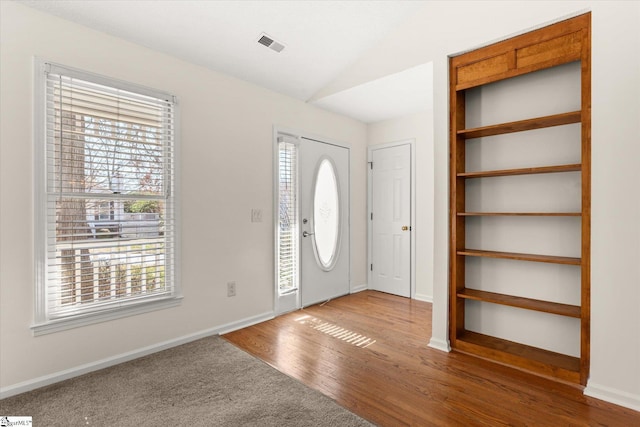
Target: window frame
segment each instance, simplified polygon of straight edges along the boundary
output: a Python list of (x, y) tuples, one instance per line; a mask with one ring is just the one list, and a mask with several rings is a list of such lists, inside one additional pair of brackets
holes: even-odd
[[(179, 188), (180, 184), (180, 108), (176, 97), (165, 92), (62, 65), (36, 57), (34, 61), (33, 141), (34, 159), (34, 250), (35, 298), (33, 322), (31, 326), (32, 333), (36, 336), (168, 308), (180, 305), (182, 299), (180, 265), (180, 234), (181, 229)], [(47, 264), (48, 260), (47, 241), (47, 173), (46, 84), (46, 72), (51, 66), (63, 71), (65, 76), (73, 77), (102, 85), (158, 98), (172, 99), (174, 108), (173, 156), (171, 160), (173, 168), (172, 184), (174, 189), (170, 196), (173, 200), (174, 244), (172, 263), (172, 276), (164, 278), (172, 283), (172, 292), (163, 298), (143, 297), (136, 301), (129, 301), (96, 311), (85, 311), (51, 319), (47, 313)]]

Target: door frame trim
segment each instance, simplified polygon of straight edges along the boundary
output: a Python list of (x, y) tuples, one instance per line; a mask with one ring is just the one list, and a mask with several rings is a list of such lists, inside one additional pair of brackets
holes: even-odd
[(373, 206), (372, 205), (373, 192), (372, 169), (369, 165), (372, 161), (373, 151), (381, 149), (391, 148), (404, 145), (410, 145), (410, 159), (411, 173), (410, 182), (411, 186), (410, 193), (410, 201), (411, 205), (410, 212), (411, 241), (410, 246), (410, 298), (415, 300), (416, 294), (416, 285), (415, 281), (416, 275), (416, 223), (416, 157), (415, 153), (416, 147), (415, 139), (406, 139), (392, 142), (370, 145), (367, 148), (367, 283), (367, 289), (371, 289), (372, 277), (372, 272), (370, 267), (372, 260), (373, 233), (371, 215)]
[[(279, 184), (278, 177), (278, 135), (287, 135), (294, 138), (305, 139), (321, 143), (342, 147), (347, 149), (349, 158), (347, 175), (348, 179), (347, 187), (348, 197), (347, 224), (349, 228), (349, 233), (346, 237), (349, 242), (348, 264), (349, 268), (349, 292), (353, 293), (351, 254), (352, 231), (351, 226), (351, 204), (352, 200), (351, 183), (351, 149), (352, 147), (350, 143), (341, 142), (333, 139), (307, 132), (279, 125), (273, 125), (272, 134), (272, 209), (273, 220), (271, 222), (273, 241), (272, 265), (273, 267), (272, 277), (273, 279), (272, 288), (274, 292), (273, 299), (273, 312), (275, 316), (279, 315), (302, 308), (300, 288), (302, 285), (300, 275), (299, 278), (299, 287), (296, 293), (295, 300), (295, 308), (281, 307), (278, 290), (278, 260), (277, 251), (278, 247), (277, 234), (277, 228), (279, 215), (278, 188)], [(298, 200), (298, 209), (300, 210), (300, 200)]]

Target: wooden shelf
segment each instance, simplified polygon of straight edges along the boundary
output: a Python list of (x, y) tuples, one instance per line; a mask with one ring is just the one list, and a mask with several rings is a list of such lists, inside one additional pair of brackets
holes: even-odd
[(517, 260), (526, 261), (552, 263), (570, 265), (581, 265), (581, 259), (579, 258), (556, 256), (532, 254), (513, 253), (470, 249), (457, 250), (457, 255), (496, 258)]
[(469, 331), (464, 331), (458, 335), (455, 345), (457, 350), (512, 366), (518, 367), (544, 375), (560, 379), (574, 383), (578, 383), (580, 379), (580, 358), (566, 355), (490, 336)]
[(562, 217), (579, 217), (583, 214), (580, 212), (458, 212), (456, 216), (539, 216)]
[(488, 126), (476, 128), (458, 130), (457, 134), (467, 139), (498, 135), (545, 128), (562, 125), (577, 123), (581, 122), (581, 111), (570, 112), (535, 118)]
[(461, 172), (457, 173), (457, 176), (463, 178), (476, 178), (495, 177), (504, 176), (523, 175), (536, 174), (553, 173), (572, 172), (581, 171), (581, 164), (568, 164), (566, 165), (546, 166), (540, 167), (520, 168), (514, 169), (468, 172)]
[[(449, 290), (449, 336), (452, 349), (564, 381), (586, 385), (589, 376), (590, 348), (591, 168), (591, 14), (588, 13), (449, 58)], [(580, 301), (570, 305), (509, 295), (511, 283), (496, 283), (507, 295), (465, 288), (468, 282), (471, 286), (480, 273), (468, 268), (468, 257), (483, 257), (565, 265), (580, 269)], [(572, 229), (573, 237), (580, 238), (580, 252), (577, 258), (570, 257), (471, 249), (466, 237), (471, 233), (489, 231), (487, 221), (470, 219), (483, 217), (538, 217), (533, 221), (506, 221), (532, 232), (539, 226), (553, 226), (556, 222), (539, 219), (554, 217), (578, 218), (569, 222), (580, 228), (580, 236)], [(577, 319), (580, 324), (580, 342), (579, 357), (572, 357), (486, 335), (467, 331), (467, 327), (483, 332), (481, 323), (467, 316), (468, 300), (480, 301), (487, 310), (499, 308), (493, 304), (515, 307), (509, 320), (515, 322), (508, 330), (520, 329), (517, 335), (508, 335), (523, 342), (529, 333), (525, 309)], [(496, 97), (485, 92), (466, 90), (519, 76), (529, 75), (574, 61), (580, 61), (580, 76), (577, 82), (577, 66), (572, 77), (580, 87), (580, 105), (568, 104), (563, 113), (550, 114), (557, 100), (551, 99), (544, 116), (528, 116), (520, 120), (470, 128), (465, 127), (467, 120), (482, 113), (481, 106), (500, 110), (530, 103), (531, 99), (519, 96), (519, 88), (526, 88), (527, 97), (534, 96), (539, 84), (547, 84), (537, 78), (512, 80), (513, 84), (495, 88)], [(571, 173), (571, 178), (580, 178), (580, 183), (569, 193), (582, 201), (578, 212), (562, 212), (561, 204), (552, 196), (546, 201), (555, 205), (547, 213), (542, 204), (528, 212), (473, 211), (467, 198), (488, 202), (499, 195), (494, 193), (487, 195), (467, 180), (495, 177), (522, 176), (531, 178), (507, 180), (513, 185), (523, 184), (523, 189), (538, 179), (533, 174)], [(502, 135), (506, 144), (521, 132), (568, 125), (580, 132), (580, 145), (571, 145), (577, 164), (556, 164), (551, 160), (539, 166), (497, 170), (491, 170), (487, 158), (503, 154), (514, 160), (526, 158), (526, 153), (514, 153), (486, 140), (492, 151), (479, 158), (477, 150), (472, 150), (468, 140)], [(532, 150), (551, 150), (548, 159), (558, 158), (559, 151), (552, 147), (541, 147), (532, 141), (525, 144)], [(545, 181), (561, 183), (567, 175), (545, 176)], [(485, 266), (493, 272), (508, 266), (495, 262)], [(526, 201), (531, 196), (522, 190), (513, 200)], [(522, 273), (523, 285), (536, 286), (535, 282), (530, 283), (526, 269)], [(571, 94), (563, 92), (553, 95), (568, 100)], [(538, 189), (535, 196), (545, 198), (544, 189)], [(522, 242), (522, 248), (534, 247), (535, 243)], [(553, 295), (545, 292), (538, 297), (553, 299)], [(476, 171), (466, 169), (468, 164), (477, 164)], [(572, 331), (562, 330), (561, 336), (569, 335)], [(501, 324), (495, 333), (504, 334)], [(572, 132), (568, 139), (577, 143)], [(506, 106), (503, 101), (508, 99), (511, 104)]]
[(457, 296), (461, 298), (502, 305), (537, 311), (547, 313), (576, 318), (581, 318), (581, 308), (577, 306), (527, 298), (519, 297), (466, 288), (458, 292)]

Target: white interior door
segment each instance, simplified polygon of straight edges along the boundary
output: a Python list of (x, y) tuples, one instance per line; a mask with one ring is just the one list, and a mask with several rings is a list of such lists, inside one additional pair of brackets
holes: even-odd
[(372, 168), (371, 172), (372, 186), (372, 198), (371, 203), (372, 211), (371, 284), (372, 289), (407, 297), (411, 295), (411, 148), (409, 144), (388, 147), (372, 150)]
[(300, 269), (301, 284), (300, 289), (301, 303), (302, 307), (350, 293), (350, 282), (349, 169), (349, 149), (344, 147), (301, 138), (299, 147), (300, 207), (301, 218)]

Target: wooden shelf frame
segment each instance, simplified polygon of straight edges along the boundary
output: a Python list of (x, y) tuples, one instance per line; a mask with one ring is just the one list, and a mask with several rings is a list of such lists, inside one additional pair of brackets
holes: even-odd
[(549, 377), (572, 383), (578, 383), (581, 377), (580, 358), (562, 354), (515, 342), (470, 331), (466, 331), (458, 336), (456, 350), (503, 364), (530, 371)]
[(559, 165), (511, 169), (501, 170), (478, 171), (474, 172), (458, 172), (457, 177), (470, 179), (475, 178), (497, 177), (504, 176), (526, 175), (537, 174), (558, 173), (573, 172), (582, 172), (582, 164), (568, 164), (566, 165)]
[[(584, 386), (589, 375), (590, 355), (590, 286), (591, 160), (591, 12), (518, 36), (450, 58), (449, 76), (450, 86), (450, 245), (449, 336), (452, 350), (467, 353), (550, 377)], [(474, 128), (465, 128), (465, 94), (468, 89), (575, 61), (580, 61), (581, 106), (579, 110)], [(574, 266), (581, 269), (581, 297), (579, 306), (571, 306), (475, 290), (466, 288), (465, 261), (469, 256), (507, 259)], [(567, 172), (581, 173), (581, 212), (467, 212), (465, 208), (465, 185), (468, 179)], [(577, 217), (581, 222), (581, 246), (579, 258), (491, 251), (467, 248), (465, 242), (465, 229), (468, 218), (499, 216), (544, 217)], [(581, 163), (562, 165), (544, 165), (535, 167), (484, 171), (466, 171), (466, 141), (477, 138), (527, 131), (579, 123), (581, 131)], [(573, 357), (469, 331), (465, 325), (465, 306), (468, 299), (511, 306), (520, 309), (540, 311), (580, 319), (580, 357)]]
[(581, 217), (583, 213), (579, 212), (457, 212), (458, 216), (474, 217), (491, 216), (511, 216), (534, 217)]
[(576, 318), (580, 319), (581, 313), (581, 307), (579, 306), (565, 304), (528, 298), (524, 297), (520, 297), (466, 288), (458, 293), (458, 297), (466, 299), (502, 305), (564, 316)]
[(494, 251), (470, 249), (461, 249), (456, 252), (457, 255), (480, 257), (495, 258), (535, 262), (581, 266), (581, 258), (558, 256), (534, 254), (518, 253)]
[(581, 111), (574, 111), (572, 112), (564, 113), (541, 117), (482, 127), (470, 129), (462, 129), (457, 131), (457, 134), (467, 139), (471, 139), (498, 135), (532, 130), (577, 123), (581, 121)]

